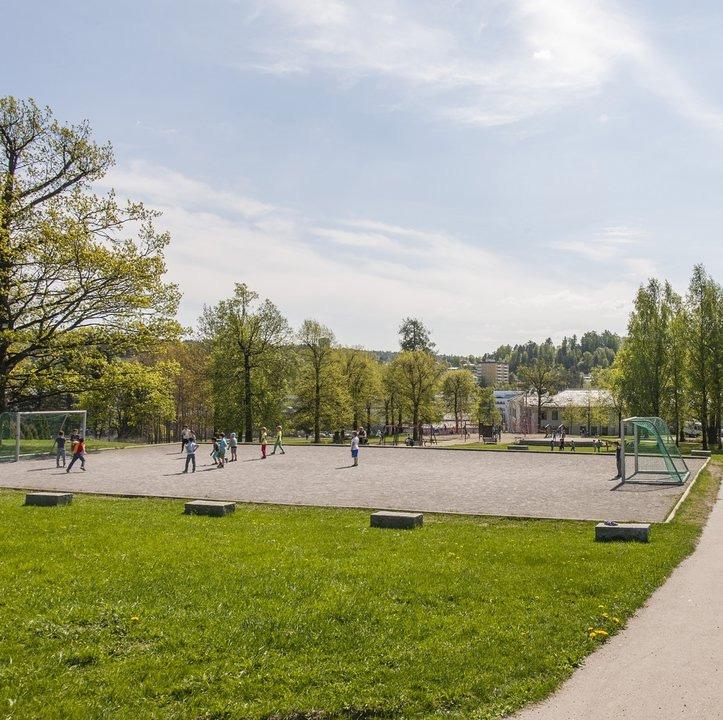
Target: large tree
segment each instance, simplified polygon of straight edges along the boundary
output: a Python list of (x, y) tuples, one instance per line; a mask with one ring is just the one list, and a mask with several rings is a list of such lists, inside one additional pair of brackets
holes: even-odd
[(671, 299), (675, 296), (668, 283), (661, 283), (654, 278), (639, 288), (634, 301), (634, 306), (629, 318), (627, 336), (616, 358), (616, 364), (620, 368), (626, 404), (634, 414), (644, 416), (661, 416), (670, 381), (670, 337), (672, 312)]
[(340, 351), (340, 358), (350, 402), (352, 428), (358, 428), (360, 424), (360, 419), (365, 412), (367, 427), (371, 424), (372, 404), (382, 395), (381, 384), (381, 375), (378, 360), (369, 352), (356, 348), (345, 348)]
[(526, 390), (533, 392), (536, 398), (537, 414), (537, 431), (541, 426), (542, 407), (550, 401), (550, 397), (559, 390), (561, 379), (561, 367), (552, 361), (539, 357), (528, 364), (519, 368), (519, 376)]
[(424, 350), (402, 351), (392, 362), (392, 368), (401, 401), (405, 404), (410, 414), (413, 425), (413, 440), (418, 440), (418, 425), (423, 416), (431, 416), (434, 412), (435, 397), (438, 390), (441, 377), (444, 372), (444, 367), (430, 354)]
[(478, 387), (475, 377), (471, 371), (466, 369), (453, 369), (444, 374), (442, 381), (442, 393), (447, 410), (453, 414), (455, 419), (455, 431), (459, 432), (461, 417), (471, 411), (474, 407), (478, 392)]
[(202, 335), (211, 344), (217, 357), (228, 373), (225, 384), (221, 380), (221, 390), (228, 391), (228, 382), (240, 381), (244, 441), (251, 442), (253, 438), (254, 422), (254, 405), (258, 403), (259, 390), (264, 385), (271, 388), (284, 384), (284, 375), (280, 375), (279, 354), (284, 352), (290, 336), (290, 329), (285, 318), (269, 299), (263, 300), (244, 283), (236, 283), (233, 297), (220, 301), (215, 307), (205, 308), (200, 324)]
[(400, 341), (400, 346), (403, 351), (415, 351), (420, 350), (430, 353), (434, 352), (435, 344), (431, 339), (431, 332), (420, 319), (410, 317), (404, 319), (399, 329)]
[(7, 97), (0, 99), (0, 412), (12, 406), (36, 406), (43, 399), (82, 389), (89, 380), (79, 372), (63, 374), (70, 360), (83, 370), (82, 357), (94, 353), (107, 358), (175, 335), (178, 329), (173, 319), (179, 298), (175, 287), (162, 281), (165, 270), (163, 251), (170, 237), (153, 229), (155, 214), (138, 203), (119, 204), (113, 192), (101, 197), (92, 191), (92, 184), (102, 179), (113, 163), (112, 146), (95, 144), (87, 121), (76, 125), (58, 123), (49, 108), (41, 109), (32, 100), (22, 101)]
[(300, 353), (300, 364), (296, 388), (298, 403), (297, 414), (303, 422), (309, 422), (313, 428), (314, 442), (320, 442), (322, 422), (331, 427), (343, 421), (344, 410), (349, 406), (348, 394), (343, 381), (343, 370), (338, 351), (334, 346), (334, 335), (330, 329), (316, 321), (308, 319), (303, 322), (297, 336), (297, 342)]
[(707, 449), (713, 443), (720, 443), (720, 388), (722, 344), (721, 323), (721, 293), (720, 288), (707, 273), (702, 265), (698, 265), (694, 268), (686, 299), (686, 307), (688, 314), (688, 353), (687, 374), (692, 405), (696, 412), (703, 428), (703, 448)]

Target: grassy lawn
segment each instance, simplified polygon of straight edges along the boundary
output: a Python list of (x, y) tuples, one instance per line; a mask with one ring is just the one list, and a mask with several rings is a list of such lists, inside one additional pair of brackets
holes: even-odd
[(23, 507), (20, 492), (0, 491), (0, 715), (4, 718), (255, 718), (273, 720), (404, 718), (496, 718), (550, 692), (609, 634), (614, 634), (693, 547), (716, 494), (721, 464), (702, 474), (675, 522), (654, 527), (650, 544), (594, 544), (592, 523), (427, 516), (424, 528), (410, 532), (370, 529), (366, 511), (240, 506), (234, 515), (219, 519), (182, 515), (179, 501), (77, 497), (68, 508)]
[[(21, 454), (46, 453), (50, 453), (53, 448), (53, 441), (48, 439), (23, 439), (21, 442)], [(115, 441), (88, 439), (87, 444), (88, 451), (92, 451), (97, 449), (130, 447), (139, 444), (127, 440), (119, 441)], [(15, 457), (15, 441), (12, 439), (3, 439), (0, 445), (0, 458), (5, 457)], [(70, 455), (70, 447), (67, 443), (66, 448), (67, 455)]]

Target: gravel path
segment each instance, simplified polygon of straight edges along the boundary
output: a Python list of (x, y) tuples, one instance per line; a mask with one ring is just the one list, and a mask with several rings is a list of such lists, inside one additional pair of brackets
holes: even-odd
[[(219, 471), (209, 465), (208, 446), (202, 446), (197, 453), (201, 464), (195, 474), (183, 475), (183, 456), (174, 445), (105, 451), (89, 455), (85, 474), (75, 467), (70, 475), (54, 467), (54, 460), (30, 460), (0, 465), (0, 483), (2, 487), (169, 497), (226, 499), (250, 502), (428, 511), (495, 515), (564, 518), (568, 519), (662, 521), (684, 490), (680, 486), (652, 487), (637, 485), (618, 486), (613, 458), (588, 454), (521, 453), (398, 448), (362, 448), (359, 468), (350, 468), (350, 454), (347, 448), (290, 446), (285, 455), (278, 454), (261, 461), (258, 446), (239, 446), (239, 461)], [(694, 475), (704, 461), (688, 461)]]

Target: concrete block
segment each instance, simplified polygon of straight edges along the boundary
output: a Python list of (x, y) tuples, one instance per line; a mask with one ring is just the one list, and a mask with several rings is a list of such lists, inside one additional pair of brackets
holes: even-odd
[(184, 513), (189, 514), (215, 516), (224, 516), (235, 511), (236, 505), (234, 502), (207, 500), (194, 500), (185, 503)]
[(370, 519), (371, 527), (405, 529), (411, 529), (423, 525), (423, 514), (419, 513), (384, 511), (379, 511), (371, 514)]
[(711, 455), (711, 451), (709, 450), (701, 450), (695, 449), (691, 451), (691, 456), (694, 457), (710, 457)]
[(509, 445), (507, 449), (510, 451), (528, 451), (529, 447), (526, 445)]
[(40, 506), (50, 506), (67, 505), (71, 503), (73, 497), (72, 493), (54, 492), (33, 492), (26, 494), (25, 505)]
[(601, 541), (624, 540), (631, 540), (645, 542), (649, 542), (649, 537), (650, 523), (630, 523), (608, 524), (603, 522), (597, 524), (595, 530), (595, 541)]

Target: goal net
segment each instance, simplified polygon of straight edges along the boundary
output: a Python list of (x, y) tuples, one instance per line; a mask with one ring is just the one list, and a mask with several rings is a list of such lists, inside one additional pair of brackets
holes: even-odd
[(626, 482), (665, 484), (683, 484), (688, 479), (690, 472), (668, 427), (664, 420), (658, 417), (632, 417), (622, 421), (622, 479)]
[(66, 453), (70, 454), (73, 435), (85, 437), (86, 431), (86, 410), (64, 410), (62, 411), (44, 411), (8, 412), (0, 414), (0, 460), (18, 460), (23, 457), (38, 456), (54, 454), (57, 447), (57, 438), (61, 435), (66, 438), (65, 447)]

